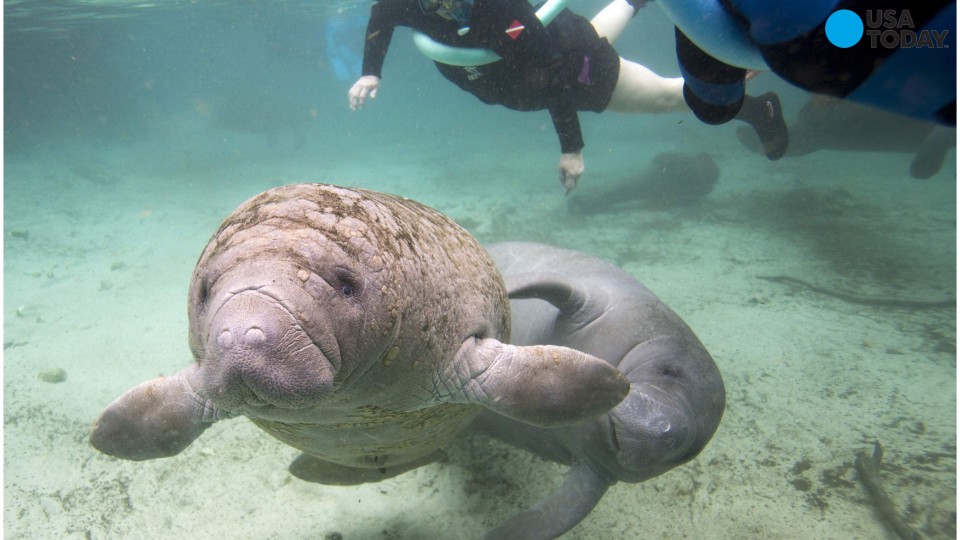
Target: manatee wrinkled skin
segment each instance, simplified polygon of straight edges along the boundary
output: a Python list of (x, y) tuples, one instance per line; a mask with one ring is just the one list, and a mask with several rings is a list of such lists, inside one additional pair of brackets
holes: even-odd
[(290, 470), (304, 480), (331, 483), (376, 481), (432, 461), (483, 409), (537, 427), (572, 425), (606, 413), (628, 393), (630, 383), (605, 361), (565, 347), (508, 345), (511, 322), (505, 286), (491, 258), (467, 232), (437, 212), (414, 201), (377, 192), (319, 184), (295, 184), (269, 190), (242, 204), (221, 226), (199, 258), (188, 293), (189, 343), (195, 362), (177, 374), (148, 381), (126, 392), (105, 409), (92, 428), (90, 442), (104, 453), (135, 461), (172, 456), (187, 447), (214, 421), (244, 415), (269, 434), (302, 451)]
[(486, 534), (486, 539), (542, 539), (558, 537), (581, 521), (592, 510), (609, 486), (617, 482), (642, 482), (693, 459), (704, 448), (718, 427), (725, 405), (725, 389), (715, 362), (689, 327), (656, 296), (627, 273), (606, 262), (578, 252), (532, 243), (511, 242), (487, 246), (503, 275), (511, 302), (513, 343), (518, 344), (551, 344), (574, 348), (614, 364), (632, 382), (628, 396), (609, 413), (577, 425), (548, 429), (529, 426), (498, 415), (481, 413), (473, 429), (571, 467), (565, 482), (546, 498)]

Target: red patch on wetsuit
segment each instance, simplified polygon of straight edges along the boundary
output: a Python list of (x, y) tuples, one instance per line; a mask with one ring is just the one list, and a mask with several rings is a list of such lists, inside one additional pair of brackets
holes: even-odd
[(505, 31), (508, 36), (513, 40), (517, 39), (520, 34), (525, 28), (525, 27), (520, 21), (515, 19)]

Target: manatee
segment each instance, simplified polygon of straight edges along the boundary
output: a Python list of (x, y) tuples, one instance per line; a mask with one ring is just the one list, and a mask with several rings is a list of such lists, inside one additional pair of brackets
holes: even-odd
[(132, 461), (168, 457), (181, 452), (216, 420), (244, 416), (275, 438), (302, 451), (290, 470), (304, 480), (332, 483), (353, 483), (383, 479), (434, 460), (484, 410), (538, 428), (576, 424), (606, 413), (626, 396), (630, 383), (613, 365), (562, 345), (509, 345), (511, 324), (508, 297), (495, 263), (471, 235), (441, 214), (415, 201), (372, 191), (319, 184), (295, 184), (269, 190), (245, 202), (223, 222), (199, 258), (188, 292), (189, 342), (194, 362), (180, 372), (141, 383), (109, 404), (92, 426), (91, 445), (107, 454)]
[(665, 208), (691, 206), (698, 203), (711, 193), (720, 176), (720, 170), (708, 153), (690, 153), (671, 151), (656, 155), (640, 174), (606, 186), (597, 186), (589, 190), (583, 190), (567, 199), (568, 211), (573, 214), (583, 214), (604, 213), (635, 209), (639, 206), (651, 208)]
[(572, 466), (564, 482), (553, 493), (488, 533), (486, 539), (542, 539), (558, 537), (581, 521), (597, 504), (610, 485), (619, 482), (639, 483), (670, 470), (696, 457), (716, 432), (725, 406), (725, 388), (713, 359), (687, 324), (636, 279), (611, 264), (579, 252), (530, 243), (511, 242), (487, 246), (502, 273), (511, 299), (513, 344), (550, 344), (573, 348), (603, 359), (618, 368), (631, 383), (629, 395), (607, 414), (576, 425), (551, 428), (529, 426), (498, 414), (480, 413), (471, 432), (484, 434), (524, 448), (546, 459)]

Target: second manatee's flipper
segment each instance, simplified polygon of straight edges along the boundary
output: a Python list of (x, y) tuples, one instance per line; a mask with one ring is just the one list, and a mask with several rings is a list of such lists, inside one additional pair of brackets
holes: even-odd
[(609, 484), (597, 475), (586, 464), (579, 464), (571, 468), (563, 484), (552, 493), (528, 509), (514, 516), (485, 534), (484, 540), (545, 540), (555, 538), (563, 534), (581, 522), (593, 509), (608, 489)]
[(299, 456), (289, 465), (289, 470), (292, 475), (305, 481), (330, 485), (355, 485), (373, 482), (378, 482), (445, 458), (446, 454), (440, 450), (419, 459), (392, 467), (378, 468), (367, 468), (351, 467), (337, 464), (305, 454)]
[(618, 404), (628, 393), (630, 383), (617, 369), (601, 359), (567, 347), (537, 345), (522, 347), (505, 344), (493, 339), (472, 338), (464, 342), (453, 361), (448, 365), (437, 388), (437, 402), (474, 403), (483, 406), (497, 413), (532, 425), (543, 426), (569, 425), (585, 421), (605, 413)]
[(563, 276), (558, 274), (533, 272), (514, 274), (504, 278), (508, 291), (508, 295), (511, 300), (526, 299), (538, 299), (548, 302), (558, 309), (563, 318), (575, 318), (578, 312), (590, 311), (588, 307), (589, 297), (581, 290), (572, 284)]
[(217, 412), (209, 402), (194, 391), (191, 379), (196, 374), (196, 367), (192, 366), (172, 376), (157, 378), (143, 383), (131, 389), (118, 398), (105, 409), (95, 423), (90, 434), (90, 441), (95, 448), (113, 456), (136, 461), (173, 456), (188, 446), (219, 417)]

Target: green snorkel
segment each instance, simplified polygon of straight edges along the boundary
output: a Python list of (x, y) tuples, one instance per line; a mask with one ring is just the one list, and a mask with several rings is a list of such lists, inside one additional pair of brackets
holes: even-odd
[[(421, 53), (434, 61), (455, 66), (474, 66), (483, 65), (495, 62), (502, 58), (490, 49), (476, 48), (465, 48), (455, 47), (439, 43), (420, 32), (413, 32), (413, 39), (414, 43)], [(549, 0), (535, 12), (544, 26), (548, 25), (565, 7), (569, 0)]]

